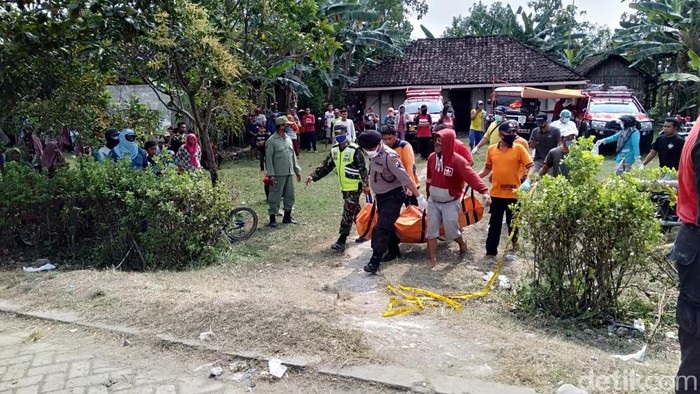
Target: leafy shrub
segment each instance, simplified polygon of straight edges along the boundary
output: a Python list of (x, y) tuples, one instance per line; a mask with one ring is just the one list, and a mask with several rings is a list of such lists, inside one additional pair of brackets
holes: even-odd
[(71, 168), (60, 168), (53, 178), (30, 171), (28, 167), (9, 162), (0, 189), (1, 230), (4, 236), (16, 235), (17, 229), (29, 223), (37, 228), (34, 247), (43, 255), (96, 267), (115, 266), (141, 270), (168, 269), (183, 269), (195, 264), (205, 264), (213, 261), (218, 248), (223, 247), (221, 227), (228, 211), (232, 208), (228, 193), (220, 188), (214, 188), (205, 173), (180, 174), (174, 169), (165, 169), (160, 177), (149, 171), (135, 171), (128, 168), (128, 163), (98, 163), (90, 158), (84, 158)]
[(617, 318), (623, 313), (621, 299), (631, 282), (638, 279), (648, 266), (649, 258), (660, 239), (659, 225), (654, 216), (654, 206), (648, 193), (642, 191), (638, 180), (630, 173), (620, 177), (612, 175), (603, 183), (596, 180), (602, 158), (591, 153), (592, 139), (580, 139), (565, 159), (565, 163), (570, 169), (570, 178), (544, 176), (533, 193), (521, 196), (520, 228), (523, 236), (532, 246), (534, 254), (532, 275), (522, 292), (518, 293), (519, 301), (524, 307), (560, 317)]

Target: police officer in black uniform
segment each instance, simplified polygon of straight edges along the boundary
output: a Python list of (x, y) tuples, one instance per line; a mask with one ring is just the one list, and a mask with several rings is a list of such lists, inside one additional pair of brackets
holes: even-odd
[(369, 176), (370, 186), (376, 197), (378, 212), (378, 220), (373, 230), (371, 243), (373, 254), (368, 264), (364, 267), (364, 271), (372, 274), (376, 273), (381, 262), (387, 262), (400, 257), (399, 244), (399, 237), (395, 230), (394, 225), (400, 214), (400, 210), (406, 198), (405, 188), (409, 190), (417, 198), (419, 206), (424, 209), (427, 205), (427, 201), (421, 195), (401, 163), (399, 155), (394, 151), (382, 143), (381, 134), (374, 130), (369, 130), (362, 133), (358, 138), (358, 145), (366, 151), (370, 160), (370, 169)]

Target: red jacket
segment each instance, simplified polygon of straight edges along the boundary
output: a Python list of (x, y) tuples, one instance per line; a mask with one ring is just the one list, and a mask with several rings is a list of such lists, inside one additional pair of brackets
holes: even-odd
[(460, 155), (466, 159), (469, 164), (469, 165), (473, 165), (474, 160), (468, 147), (461, 141), (457, 139), (455, 141), (454, 152)]
[(700, 115), (694, 126), (687, 137), (681, 155), (678, 173), (678, 181), (679, 185), (678, 190), (676, 212), (683, 223), (700, 226), (700, 204), (698, 196), (700, 181)]
[(470, 186), (476, 191), (483, 194), (488, 192), (488, 188), (464, 157), (456, 153), (455, 145), (456, 137), (454, 130), (448, 129), (444, 129), (435, 134), (441, 138), (441, 145), (442, 167), (441, 171), (436, 171), (437, 155), (434, 151), (429, 157), (427, 165), (426, 189), (429, 191), (431, 185), (448, 190), (450, 195), (456, 199), (461, 198), (463, 192), (466, 184)]
[(304, 133), (309, 132), (314, 132), (315, 130), (315, 116), (312, 114), (307, 114), (302, 117), (302, 125)]

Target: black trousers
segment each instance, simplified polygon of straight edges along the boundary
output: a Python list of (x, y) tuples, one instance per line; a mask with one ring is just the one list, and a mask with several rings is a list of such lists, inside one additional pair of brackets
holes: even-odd
[(422, 159), (427, 159), (430, 154), (432, 150), (432, 138), (430, 137), (418, 137), (417, 139), (418, 149)]
[(317, 138), (315, 130), (314, 132), (301, 132), (300, 134), (301, 142), (300, 140), (302, 150), (317, 150)]
[(676, 378), (675, 385), (676, 394), (696, 393), (700, 393), (700, 306), (680, 295), (678, 299), (677, 310), (677, 317), (679, 340), (681, 355), (681, 361)]
[[(512, 224), (513, 212), (509, 205), (517, 203), (518, 199), (512, 199), (492, 197), (492, 203), (490, 207), (490, 216), (488, 232), (486, 243), (486, 255), (497, 255), (498, 251), (498, 247), (501, 235), (502, 222), (504, 213), (505, 213), (507, 226), (510, 234), (512, 230)], [(517, 240), (517, 230), (513, 238), (514, 244)]]
[(265, 147), (259, 147), (259, 160), (260, 170), (263, 171), (264, 171), (265, 167), (265, 154), (266, 152)]
[(374, 257), (379, 258), (383, 257), (387, 251), (394, 251), (398, 250), (399, 238), (396, 232), (394, 225), (400, 214), (401, 208), (405, 201), (406, 197), (403, 187), (399, 187), (387, 193), (376, 195), (378, 218), (377, 224), (375, 226), (372, 233), (371, 245)]

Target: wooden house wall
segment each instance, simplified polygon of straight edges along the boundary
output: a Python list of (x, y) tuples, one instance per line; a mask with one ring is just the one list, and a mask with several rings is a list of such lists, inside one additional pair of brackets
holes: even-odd
[(598, 66), (586, 74), (586, 78), (589, 79), (591, 84), (605, 84), (609, 86), (626, 86), (634, 90), (638, 98), (642, 99), (645, 95), (646, 81), (644, 76), (637, 71), (629, 67), (624, 63), (616, 59), (608, 59)]

